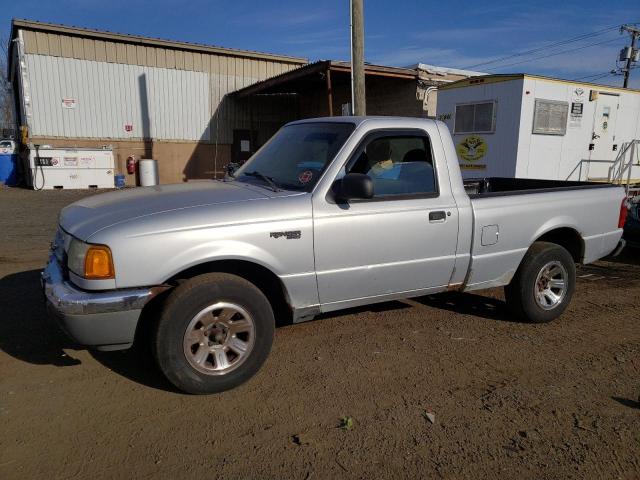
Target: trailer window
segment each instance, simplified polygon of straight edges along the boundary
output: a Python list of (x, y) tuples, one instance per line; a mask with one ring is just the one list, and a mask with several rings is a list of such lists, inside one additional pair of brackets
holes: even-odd
[(480, 102), (482, 103), (465, 104), (456, 106), (454, 133), (492, 133), (495, 129), (495, 102)]
[(565, 135), (566, 131), (569, 106), (567, 102), (540, 99), (536, 99), (535, 104), (532, 134)]

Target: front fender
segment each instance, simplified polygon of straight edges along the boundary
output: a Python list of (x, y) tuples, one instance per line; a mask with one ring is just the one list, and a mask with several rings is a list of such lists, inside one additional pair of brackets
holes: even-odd
[[(178, 230), (174, 229), (148, 233), (120, 235), (113, 232), (105, 243), (112, 247), (117, 288), (125, 288), (161, 284), (181, 272), (202, 263), (225, 260), (243, 260), (265, 267), (285, 282), (288, 277), (314, 278), (313, 234), (311, 218), (300, 218), (289, 220), (229, 225), (222, 227), (212, 227)], [(274, 235), (274, 233), (297, 231), (298, 235)]]
[(206, 263), (218, 261), (231, 260), (236, 260), (245, 261), (256, 264), (266, 268), (275, 274), (280, 277), (286, 275), (285, 268), (282, 261), (266, 250), (255, 245), (246, 242), (230, 240), (222, 240), (198, 244), (180, 253), (172, 259), (170, 268), (164, 271), (164, 279), (161, 283), (165, 282), (179, 273), (192, 267)]

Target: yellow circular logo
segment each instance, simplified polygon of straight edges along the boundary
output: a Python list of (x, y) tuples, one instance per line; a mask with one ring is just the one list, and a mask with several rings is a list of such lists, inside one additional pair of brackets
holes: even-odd
[(459, 157), (464, 160), (472, 162), (480, 159), (485, 156), (487, 149), (487, 145), (483, 139), (476, 135), (470, 135), (465, 138), (457, 145), (456, 150)]

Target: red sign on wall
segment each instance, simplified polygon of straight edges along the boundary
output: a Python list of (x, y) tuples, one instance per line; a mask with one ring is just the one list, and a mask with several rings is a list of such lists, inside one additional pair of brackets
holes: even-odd
[(133, 130), (133, 125), (131, 124), (125, 124), (124, 126), (124, 130), (127, 132), (132, 132)]

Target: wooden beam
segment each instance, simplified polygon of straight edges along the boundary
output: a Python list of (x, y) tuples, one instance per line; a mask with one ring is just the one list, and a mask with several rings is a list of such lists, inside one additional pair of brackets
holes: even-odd
[(331, 69), (327, 67), (326, 74), (327, 97), (328, 103), (328, 109), (329, 115), (330, 117), (334, 116), (333, 111), (333, 97), (331, 77)]
[(286, 83), (295, 80), (307, 77), (316, 72), (326, 72), (328, 62), (318, 62), (313, 64), (309, 64), (253, 84), (233, 92), (232, 95), (236, 96), (240, 98), (263, 92), (263, 91)]
[[(417, 74), (409, 74), (388, 72), (376, 70), (365, 70), (365, 76), (374, 76), (394, 78), (398, 78), (410, 80), (417, 78)], [(331, 70), (337, 72), (346, 73), (350, 73), (350, 68), (346, 67), (338, 66), (331, 66)]]

